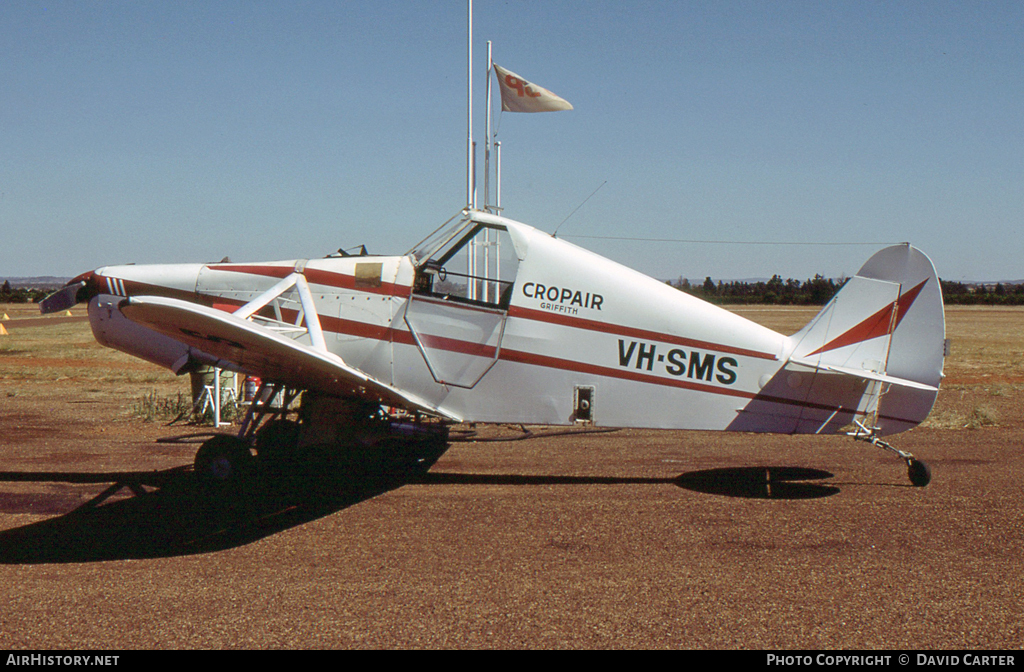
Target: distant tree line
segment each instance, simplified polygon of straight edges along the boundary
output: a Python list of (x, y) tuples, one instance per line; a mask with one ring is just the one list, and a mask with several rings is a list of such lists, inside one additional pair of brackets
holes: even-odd
[(55, 287), (12, 287), (9, 280), (5, 280), (0, 288), (0, 303), (37, 303), (58, 288)]
[(944, 301), (947, 305), (1024, 305), (1024, 283), (967, 284), (958, 282), (941, 281)]
[[(774, 275), (770, 280), (751, 282), (734, 281), (717, 283), (707, 276), (702, 283), (691, 283), (688, 279), (680, 278), (667, 284), (694, 296), (716, 304), (808, 305), (825, 305), (845, 283), (845, 279), (827, 279), (819, 275), (801, 282), (792, 278), (784, 280), (778, 275)], [(1024, 283), (969, 284), (940, 280), (944, 301), (948, 305), (1024, 305)]]
[(810, 305), (824, 305), (832, 298), (845, 281), (822, 278), (821, 274), (802, 282), (791, 278), (784, 281), (777, 273), (769, 281), (746, 282), (738, 281), (716, 282), (709, 276), (700, 284), (691, 284), (688, 279), (682, 278), (676, 281), (668, 281), (669, 285), (694, 296), (713, 303), (722, 304)]

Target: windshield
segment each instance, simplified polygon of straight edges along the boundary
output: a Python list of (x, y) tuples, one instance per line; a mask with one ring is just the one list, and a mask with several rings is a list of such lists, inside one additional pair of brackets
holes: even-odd
[[(417, 266), (430, 257), (440, 248), (444, 246), (466, 229), (474, 225), (471, 219), (467, 217), (465, 212), (461, 212), (445, 222), (427, 237), (408, 251), (407, 255), (413, 256)], [(451, 224), (457, 218), (459, 220)]]
[(420, 267), (416, 288), (417, 292), (459, 301), (506, 307), (511, 297), (511, 289), (516, 276), (519, 261), (509, 233), (504, 226), (466, 221), (448, 235), (439, 237), (434, 251)]

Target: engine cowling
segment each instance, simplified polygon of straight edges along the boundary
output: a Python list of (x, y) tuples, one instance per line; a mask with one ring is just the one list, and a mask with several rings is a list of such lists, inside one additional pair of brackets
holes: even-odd
[(101, 294), (90, 299), (88, 310), (92, 331), (97, 341), (103, 345), (145, 360), (171, 370), (178, 375), (193, 370), (196, 366), (211, 365), (216, 362), (213, 358), (185, 344), (153, 330), (135, 323), (125, 317), (117, 307), (124, 297)]

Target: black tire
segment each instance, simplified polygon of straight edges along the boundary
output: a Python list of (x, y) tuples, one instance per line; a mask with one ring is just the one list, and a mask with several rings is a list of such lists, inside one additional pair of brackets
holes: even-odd
[(248, 478), (252, 470), (253, 456), (247, 443), (236, 437), (225, 435), (218, 435), (203, 443), (197, 452), (194, 461), (194, 470), (198, 478), (203, 482), (217, 484), (237, 484)]
[(930, 483), (931, 477), (930, 469), (926, 463), (912, 458), (908, 464), (908, 476), (913, 486), (918, 487), (925, 487)]

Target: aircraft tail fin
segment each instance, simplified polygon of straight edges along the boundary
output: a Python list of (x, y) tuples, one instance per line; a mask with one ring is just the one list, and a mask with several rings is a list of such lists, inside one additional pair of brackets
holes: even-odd
[(830, 389), (837, 376), (858, 378), (865, 382), (864, 392), (858, 402), (857, 415), (864, 417), (883, 435), (908, 430), (925, 419), (933, 406), (941, 379), (945, 352), (945, 324), (940, 284), (931, 261), (925, 254), (908, 244), (887, 247), (873, 255), (809, 324), (791, 337), (792, 349), (789, 360), (794, 364), (813, 369), (816, 375), (807, 400), (828, 405), (834, 401)]

